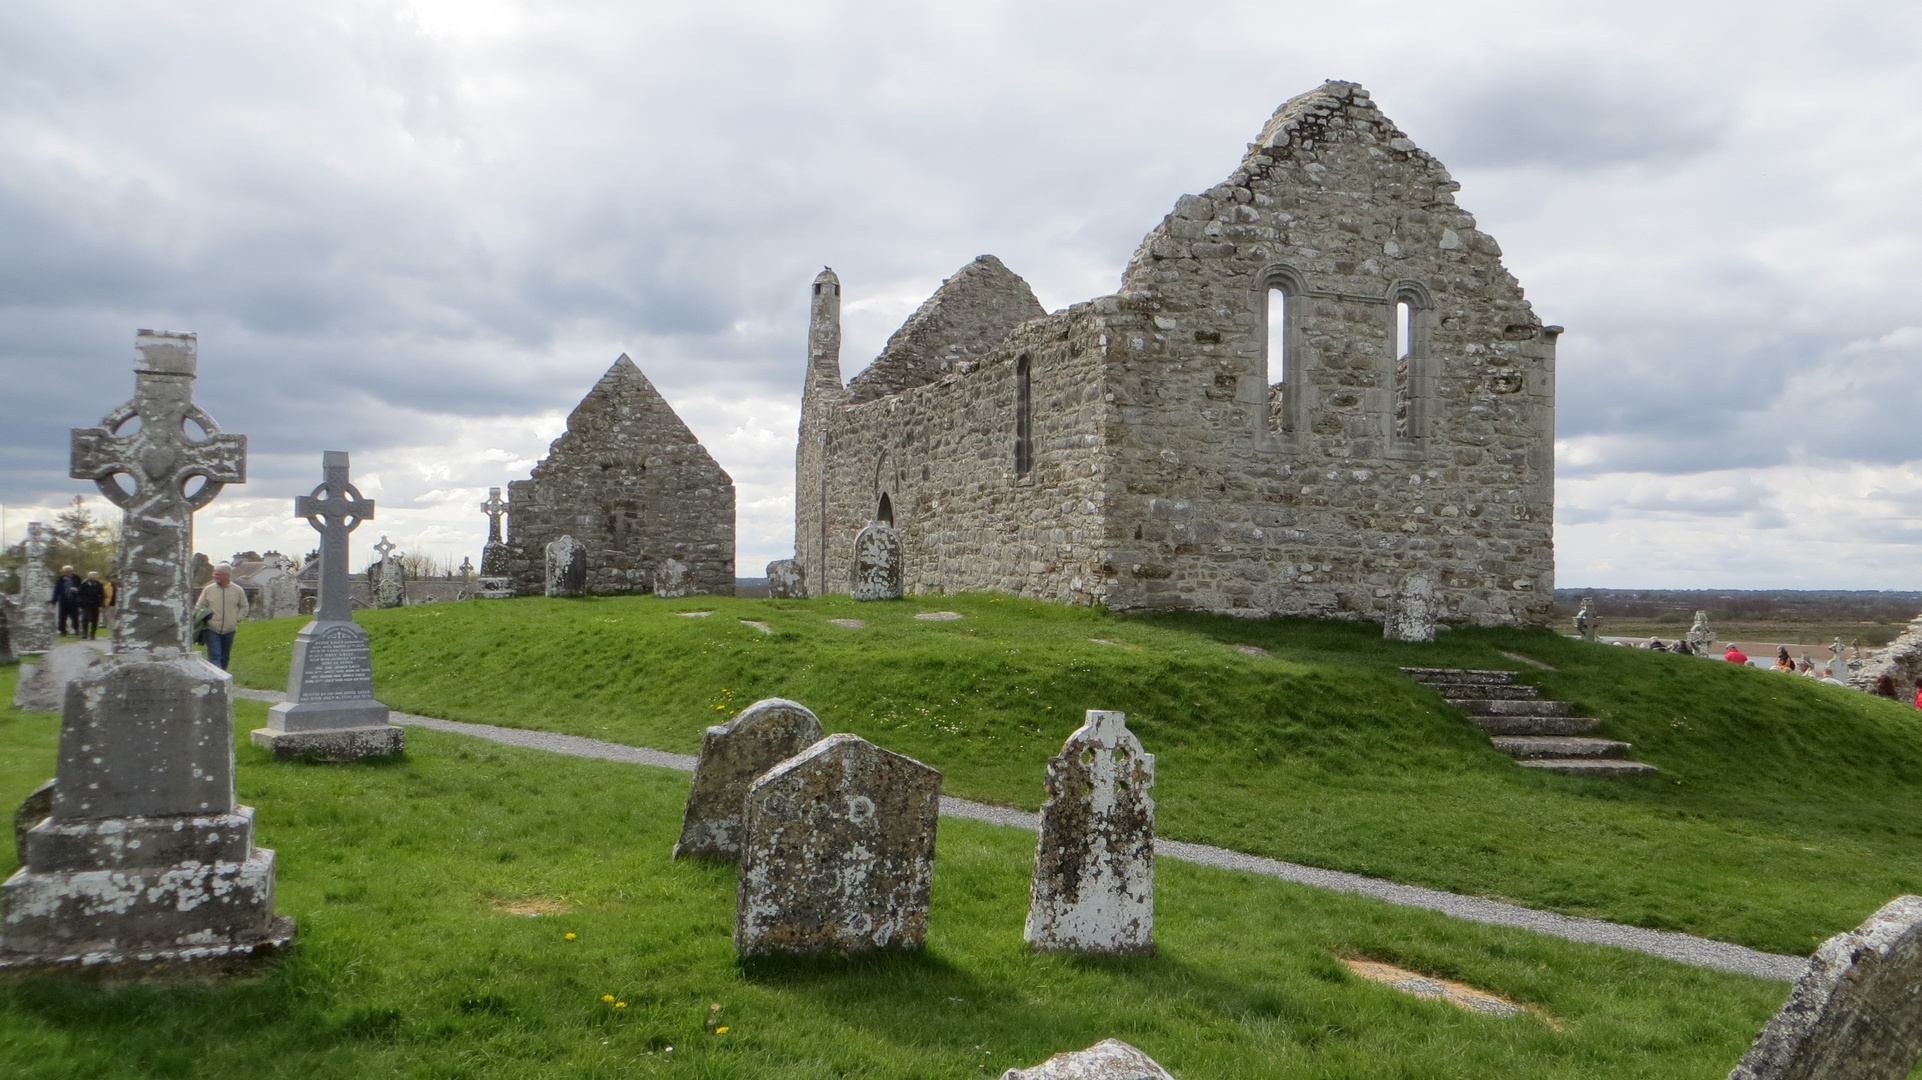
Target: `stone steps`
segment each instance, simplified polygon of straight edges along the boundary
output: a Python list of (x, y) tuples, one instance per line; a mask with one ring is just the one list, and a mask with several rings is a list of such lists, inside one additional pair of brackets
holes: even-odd
[(1586, 735), (1601, 723), (1597, 719), (1574, 716), (1573, 703), (1538, 699), (1536, 687), (1513, 684), (1515, 672), (1496, 670), (1428, 668), (1402, 668), (1403, 672), (1439, 693), (1451, 705), (1462, 710), (1475, 725), (1490, 736), (1492, 746), (1516, 759), (1519, 765), (1577, 775), (1614, 776), (1657, 772), (1653, 766), (1626, 758), (1633, 745), (1625, 742)]
[(1598, 719), (1567, 716), (1543, 717), (1517, 716), (1469, 716), (1470, 721), (1490, 735), (1549, 735), (1560, 736), (1583, 735), (1601, 723)]

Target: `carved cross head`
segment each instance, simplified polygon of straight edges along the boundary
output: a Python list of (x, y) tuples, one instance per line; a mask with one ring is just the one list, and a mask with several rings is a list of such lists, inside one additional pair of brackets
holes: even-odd
[(374, 549), (380, 553), (382, 563), (388, 561), (393, 551), (398, 547), (390, 541), (387, 536), (383, 535), (379, 543), (373, 545)]
[(349, 453), (342, 451), (323, 451), (323, 481), (310, 495), (296, 498), (296, 517), (305, 517), (314, 529), (325, 534), (330, 527), (340, 527), (343, 533), (351, 532), (363, 522), (374, 517), (375, 503), (364, 497), (349, 480)]
[(70, 477), (94, 480), (101, 493), (125, 511), (182, 507), (191, 512), (207, 505), (227, 483), (245, 483), (246, 437), (223, 433), (209, 415), (191, 400), (197, 362), (197, 336), (141, 329), (136, 336), (136, 387), (133, 399), (108, 413), (96, 428), (73, 429)]

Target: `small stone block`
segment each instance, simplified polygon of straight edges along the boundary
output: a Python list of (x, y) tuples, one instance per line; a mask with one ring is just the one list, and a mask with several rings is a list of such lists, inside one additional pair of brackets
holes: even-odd
[(288, 731), (269, 728), (255, 729), (249, 734), (253, 745), (270, 750), (277, 760), (306, 760), (326, 762), (340, 762), (396, 755), (405, 750), (405, 730), (389, 723), (374, 726), (335, 728), (305, 731)]
[(950, 611), (919, 612), (913, 617), (920, 621), (955, 621), (965, 618), (959, 613)]
[(776, 698), (756, 702), (724, 724), (706, 728), (684, 816), (683, 828), (672, 857), (739, 858), (744, 801), (753, 782), (768, 770), (819, 741), (823, 730), (818, 717), (800, 703)]
[(1172, 1076), (1146, 1054), (1129, 1044), (1109, 1038), (1084, 1050), (1054, 1055), (1045, 1062), (1027, 1069), (1008, 1069), (1000, 1080), (1173, 1080)]
[(754, 782), (746, 799), (734, 944), (741, 955), (820, 952), (860, 953), (886, 949), (917, 949), (925, 945), (941, 783), (939, 771), (848, 734), (835, 734), (777, 765)]

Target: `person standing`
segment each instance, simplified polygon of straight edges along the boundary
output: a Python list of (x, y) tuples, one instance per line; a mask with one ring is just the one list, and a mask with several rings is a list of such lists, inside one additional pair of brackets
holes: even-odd
[(232, 565), (223, 562), (214, 568), (212, 582), (203, 589), (196, 602), (196, 609), (212, 612), (207, 620), (205, 639), (207, 660), (223, 670), (227, 670), (238, 624), (247, 612), (248, 604), (245, 589), (231, 583)]
[(80, 618), (79, 587), (82, 580), (71, 565), (62, 567), (61, 574), (55, 581), (50, 601), (57, 609), (57, 635), (62, 636), (77, 636), (79, 632)]
[(101, 609), (106, 600), (105, 588), (97, 571), (88, 573), (77, 587), (81, 635), (89, 640), (95, 638), (99, 627)]

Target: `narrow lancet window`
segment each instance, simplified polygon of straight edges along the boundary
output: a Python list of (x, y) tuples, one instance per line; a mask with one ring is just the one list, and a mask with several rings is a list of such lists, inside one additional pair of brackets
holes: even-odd
[(1282, 287), (1271, 287), (1266, 294), (1265, 322), (1266, 326), (1265, 359), (1269, 431), (1284, 432), (1289, 429), (1286, 411), (1286, 392), (1289, 358), (1289, 341), (1288, 294)]
[(1397, 437), (1405, 439), (1412, 435), (1414, 423), (1413, 358), (1413, 306), (1405, 299), (1397, 302), (1395, 313), (1395, 374), (1394, 381), (1395, 401), (1394, 432)]
[(894, 524), (894, 514), (890, 494), (883, 492), (880, 497), (876, 515), (876, 520), (891, 526)]
[(1027, 477), (1032, 472), (1032, 412), (1031, 359), (1025, 354), (1017, 358), (1016, 367), (1015, 433), (1014, 444), (1015, 471), (1018, 477)]

